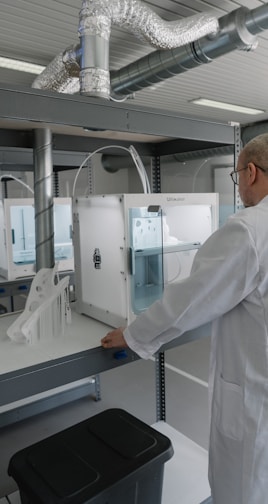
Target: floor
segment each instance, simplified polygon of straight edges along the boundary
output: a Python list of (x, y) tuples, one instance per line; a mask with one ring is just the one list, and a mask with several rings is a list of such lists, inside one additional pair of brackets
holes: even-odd
[[(18, 489), (14, 480), (6, 474), (10, 457), (20, 449), (76, 423), (105, 409), (113, 407), (123, 408), (150, 425), (156, 423), (155, 366), (153, 360), (144, 361), (140, 360), (124, 366), (102, 373), (100, 377), (101, 385), (101, 401), (96, 402), (92, 397), (85, 397), (71, 403), (0, 429), (0, 504), (20, 504)], [(172, 427), (197, 444), (206, 449), (208, 444), (208, 391), (207, 384), (210, 338), (204, 338), (168, 351), (165, 355), (166, 367), (166, 422)]]

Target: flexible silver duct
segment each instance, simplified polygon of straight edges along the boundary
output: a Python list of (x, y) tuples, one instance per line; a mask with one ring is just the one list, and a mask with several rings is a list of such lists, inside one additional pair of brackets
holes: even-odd
[(59, 92), (73, 94), (79, 91), (80, 87), (79, 80), (79, 76), (80, 68), (79, 61), (81, 53), (80, 45), (70, 47), (63, 52), (56, 56), (43, 72), (36, 77), (32, 84), (32, 88), (47, 89)]
[(218, 29), (218, 22), (215, 16), (207, 13), (203, 13), (195, 15), (175, 21), (169, 22), (162, 19), (147, 6), (138, 0), (83, 0), (82, 9), (80, 13), (80, 29), (86, 30), (88, 34), (95, 35), (109, 39), (110, 35), (111, 25), (116, 25), (125, 27), (139, 38), (156, 48), (169, 49), (183, 45), (209, 33), (216, 33)]
[(111, 26), (116, 25), (125, 27), (141, 39), (150, 43), (154, 48), (169, 49), (186, 44), (207, 34), (215, 34), (219, 28), (218, 21), (215, 17), (207, 13), (203, 13), (176, 21), (168, 22), (163, 20), (147, 6), (138, 0), (83, 0), (82, 8), (80, 12), (79, 26), (80, 46), (81, 50), (79, 54), (77, 46), (57, 56), (51, 63), (34, 81), (33, 87), (71, 93), (79, 90), (77, 76), (78, 55), (80, 62), (80, 90), (81, 94), (106, 98), (110, 98), (109, 49), (109, 42)]

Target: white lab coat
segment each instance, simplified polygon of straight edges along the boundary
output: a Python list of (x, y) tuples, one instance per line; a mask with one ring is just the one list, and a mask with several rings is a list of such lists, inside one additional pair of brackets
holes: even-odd
[(210, 237), (196, 254), (190, 277), (178, 283), (167, 287), (162, 300), (158, 301), (132, 323), (124, 332), (125, 338), (129, 346), (143, 358), (147, 358), (154, 353), (165, 343), (181, 335), (186, 331), (212, 321), (212, 341), (210, 379), (211, 402), (211, 420), (209, 476), (213, 500), (213, 504), (268, 504), (268, 294), (268, 195), (258, 205), (243, 210), (228, 219), (227, 223)]

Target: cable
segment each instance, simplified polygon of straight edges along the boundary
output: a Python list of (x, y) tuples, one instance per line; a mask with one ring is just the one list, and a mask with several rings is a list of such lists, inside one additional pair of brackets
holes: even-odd
[(109, 95), (109, 99), (112, 101), (117, 102), (119, 103), (124, 102), (128, 99), (134, 99), (135, 97), (135, 93), (130, 93), (132, 94), (129, 94), (120, 99), (119, 98), (115, 98), (111, 95)]
[(72, 194), (73, 200), (75, 195), (75, 190), (78, 177), (82, 169), (90, 158), (97, 153), (109, 148), (117, 148), (128, 152), (131, 156), (139, 174), (143, 188), (144, 193), (150, 192), (150, 186), (146, 171), (139, 155), (134, 146), (130, 145), (129, 148), (118, 145), (108, 145), (99, 148), (92, 152), (93, 153), (88, 154), (79, 167), (74, 180)]
[(178, 270), (174, 277), (170, 279), (167, 280), (164, 284), (165, 286), (175, 281), (179, 278), (182, 271), (182, 267), (179, 256), (179, 252), (175, 253), (175, 257), (177, 261), (178, 265)]
[(129, 150), (129, 151), (136, 166), (141, 179), (144, 191), (144, 193), (149, 193), (152, 191), (151, 190), (148, 178), (147, 173), (140, 157), (137, 151), (133, 145), (130, 145)]
[(195, 173), (194, 172), (192, 187), (192, 192), (195, 192), (195, 185), (197, 176), (202, 167), (206, 164), (209, 159), (210, 158), (206, 159), (200, 164), (200, 165), (197, 169)]
[(89, 159), (94, 155), (97, 153), (109, 148), (119, 148), (128, 152), (129, 152), (129, 149), (125, 147), (116, 145), (107, 145), (109, 146), (104, 146), (97, 149), (88, 155), (81, 164), (76, 174), (73, 185), (72, 195), (73, 199), (75, 194), (75, 189), (78, 177), (81, 171), (81, 170)]
[(3, 178), (7, 178), (7, 177), (12, 179), (16, 181), (25, 187), (33, 194), (34, 194), (34, 192), (32, 188), (21, 180), (11, 174), (5, 174), (0, 176), (0, 180), (1, 182)]
[(110, 95), (109, 97), (111, 101), (117, 102), (119, 103), (124, 102), (128, 99), (129, 95), (126, 96), (122, 99), (116, 99), (114, 98)]

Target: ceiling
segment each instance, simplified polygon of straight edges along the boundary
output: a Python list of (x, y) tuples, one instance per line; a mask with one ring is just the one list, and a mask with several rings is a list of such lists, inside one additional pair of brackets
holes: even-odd
[[(243, 125), (268, 120), (268, 100), (267, 93), (268, 71), (268, 29), (258, 35), (258, 47), (253, 51), (234, 51), (215, 60), (210, 63), (188, 71), (157, 84), (151, 88), (144, 89), (136, 93), (130, 104), (174, 111), (184, 117), (191, 117), (226, 123), (231, 121)], [(0, 22), (0, 55), (43, 65), (49, 64), (54, 57), (71, 45), (80, 43), (77, 33), (82, 0), (19, 0), (0, 0), (1, 11)], [(186, 0), (182, 1), (170, 0), (157, 0), (144, 3), (165, 20), (172, 21), (203, 12), (213, 13), (219, 18), (241, 6), (247, 7), (251, 10), (268, 3), (257, 0), (236, 1), (232, 0)], [(156, 50), (133, 36), (130, 32), (120, 27), (112, 27), (110, 43), (110, 70), (116, 70)], [(188, 102), (198, 97), (202, 97), (265, 110), (264, 114), (255, 116), (203, 107)], [(31, 86), (34, 75), (0, 68), (0, 83), (27, 86)]]

